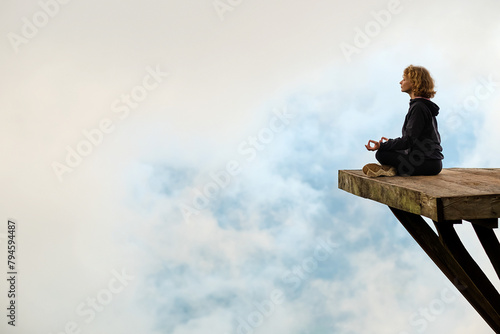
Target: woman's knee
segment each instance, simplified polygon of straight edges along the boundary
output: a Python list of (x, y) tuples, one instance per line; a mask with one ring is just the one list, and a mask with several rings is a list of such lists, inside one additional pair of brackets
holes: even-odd
[(384, 155), (383, 151), (377, 150), (375, 156), (375, 157), (377, 160), (378, 161), (382, 164), (385, 164), (382, 162), (386, 160), (385, 157), (385, 153)]
[(436, 175), (440, 173), (442, 169), (442, 161), (440, 160), (425, 160), (424, 163), (418, 166), (415, 175)]
[(375, 157), (380, 164), (385, 165), (394, 165), (394, 154), (391, 153), (393, 152), (386, 151), (382, 151), (378, 150), (375, 155)]

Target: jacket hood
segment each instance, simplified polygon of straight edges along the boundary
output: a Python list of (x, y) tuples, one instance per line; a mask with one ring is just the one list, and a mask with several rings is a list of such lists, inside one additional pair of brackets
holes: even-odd
[(437, 116), (439, 114), (439, 110), (440, 110), (439, 106), (430, 100), (423, 98), (416, 98), (410, 100), (410, 106), (415, 103), (417, 102), (425, 104), (430, 111), (433, 116)]

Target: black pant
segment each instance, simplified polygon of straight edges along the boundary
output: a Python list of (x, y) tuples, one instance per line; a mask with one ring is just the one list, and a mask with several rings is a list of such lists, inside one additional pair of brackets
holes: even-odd
[(422, 154), (410, 153), (410, 154), (400, 151), (384, 151), (378, 150), (376, 153), (376, 158), (380, 164), (392, 166), (396, 168), (398, 175), (406, 175), (410, 176), (415, 175), (438, 175), (442, 169), (442, 161), (439, 159), (425, 159)]

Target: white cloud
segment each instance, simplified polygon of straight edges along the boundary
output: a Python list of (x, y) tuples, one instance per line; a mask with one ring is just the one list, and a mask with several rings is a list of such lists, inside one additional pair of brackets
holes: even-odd
[[(362, 147), (369, 138), (398, 135), (407, 107), (408, 97), (398, 91), (402, 69), (412, 62), (429, 67), (438, 84), (437, 102), (442, 108), (442, 118), (476, 89), (477, 79), (493, 74), (498, 57), (498, 5), (490, 2), (417, 2), (401, 0), (401, 10), (349, 63), (342, 53), (340, 43), (353, 43), (356, 27), (363, 28), (374, 19), (372, 12), (388, 8), (389, 1), (364, 2), (316, 1), (242, 2), (221, 21), (210, 1), (200, 2), (69, 2), (16, 53), (6, 37), (0, 58), (3, 77), (0, 93), (1, 152), (5, 161), (0, 165), (2, 216), (18, 218), (22, 272), (20, 329), (57, 332), (71, 319), (80, 320), (73, 308), (106, 286), (112, 269), (127, 268), (137, 279), (85, 328), (96, 332), (136, 333), (141, 326), (143, 332), (197, 333), (207, 326), (223, 333), (237, 328), (237, 317), (252, 313), (252, 302), (265, 300), (274, 288), (288, 288), (285, 300), (255, 333), (295, 333), (335, 328), (340, 334), (366, 330), (368, 322), (377, 325), (370, 332), (403, 332), (408, 313), (436, 298), (443, 284), (429, 283), (428, 275), (438, 270), (430, 265), (412, 265), (413, 254), (424, 256), (418, 248), (404, 249), (409, 238), (384, 207), (343, 193), (336, 189), (337, 169), (357, 168), (374, 157)], [(473, 131), (443, 122), (442, 131), (448, 131), (448, 161), (462, 165), (495, 166), (496, 158), (497, 92), (481, 104), (482, 115)], [(224, 169), (230, 160), (240, 161), (243, 170), (187, 224), (177, 204), (192, 201), (194, 188), (202, 189), (211, 180), (210, 173)], [(54, 161), (65, 163), (68, 145), (74, 149), (86, 138), (82, 131), (96, 128), (105, 117), (111, 119), (115, 127), (60, 184), (50, 165)], [(273, 109), (286, 107), (297, 116), (250, 162), (238, 150), (239, 145), (269, 126)], [(112, 109), (112, 103), (142, 83), (148, 67), (158, 66), (171, 74), (122, 120)], [(331, 235), (341, 246), (294, 290), (281, 276), (310, 257), (319, 238)], [(41, 7), (35, 3), (1, 4), (2, 34), (21, 33), (24, 16), (30, 19)], [(451, 304), (433, 325), (446, 326), (460, 319), (461, 326), (477, 333), (489, 331), (465, 303)], [(471, 143), (463, 151), (460, 139), (465, 130)], [(392, 313), (400, 315), (399, 322), (385, 322)], [(414, 285), (410, 290), (403, 282), (408, 276)], [(381, 268), (391, 273), (394, 282), (383, 275)], [(365, 322), (356, 308), (369, 314)], [(391, 219), (382, 231), (376, 225)], [(327, 306), (322, 314), (315, 305)]]

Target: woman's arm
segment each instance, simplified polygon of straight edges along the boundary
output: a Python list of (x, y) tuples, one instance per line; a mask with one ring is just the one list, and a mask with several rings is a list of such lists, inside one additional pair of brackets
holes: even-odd
[(408, 118), (406, 122), (402, 137), (391, 139), (384, 143), (381, 143), (379, 149), (387, 151), (390, 150), (404, 150), (410, 148), (413, 144), (421, 135), (426, 123), (426, 116), (431, 113), (426, 107), (419, 104), (417, 104), (409, 111)]

